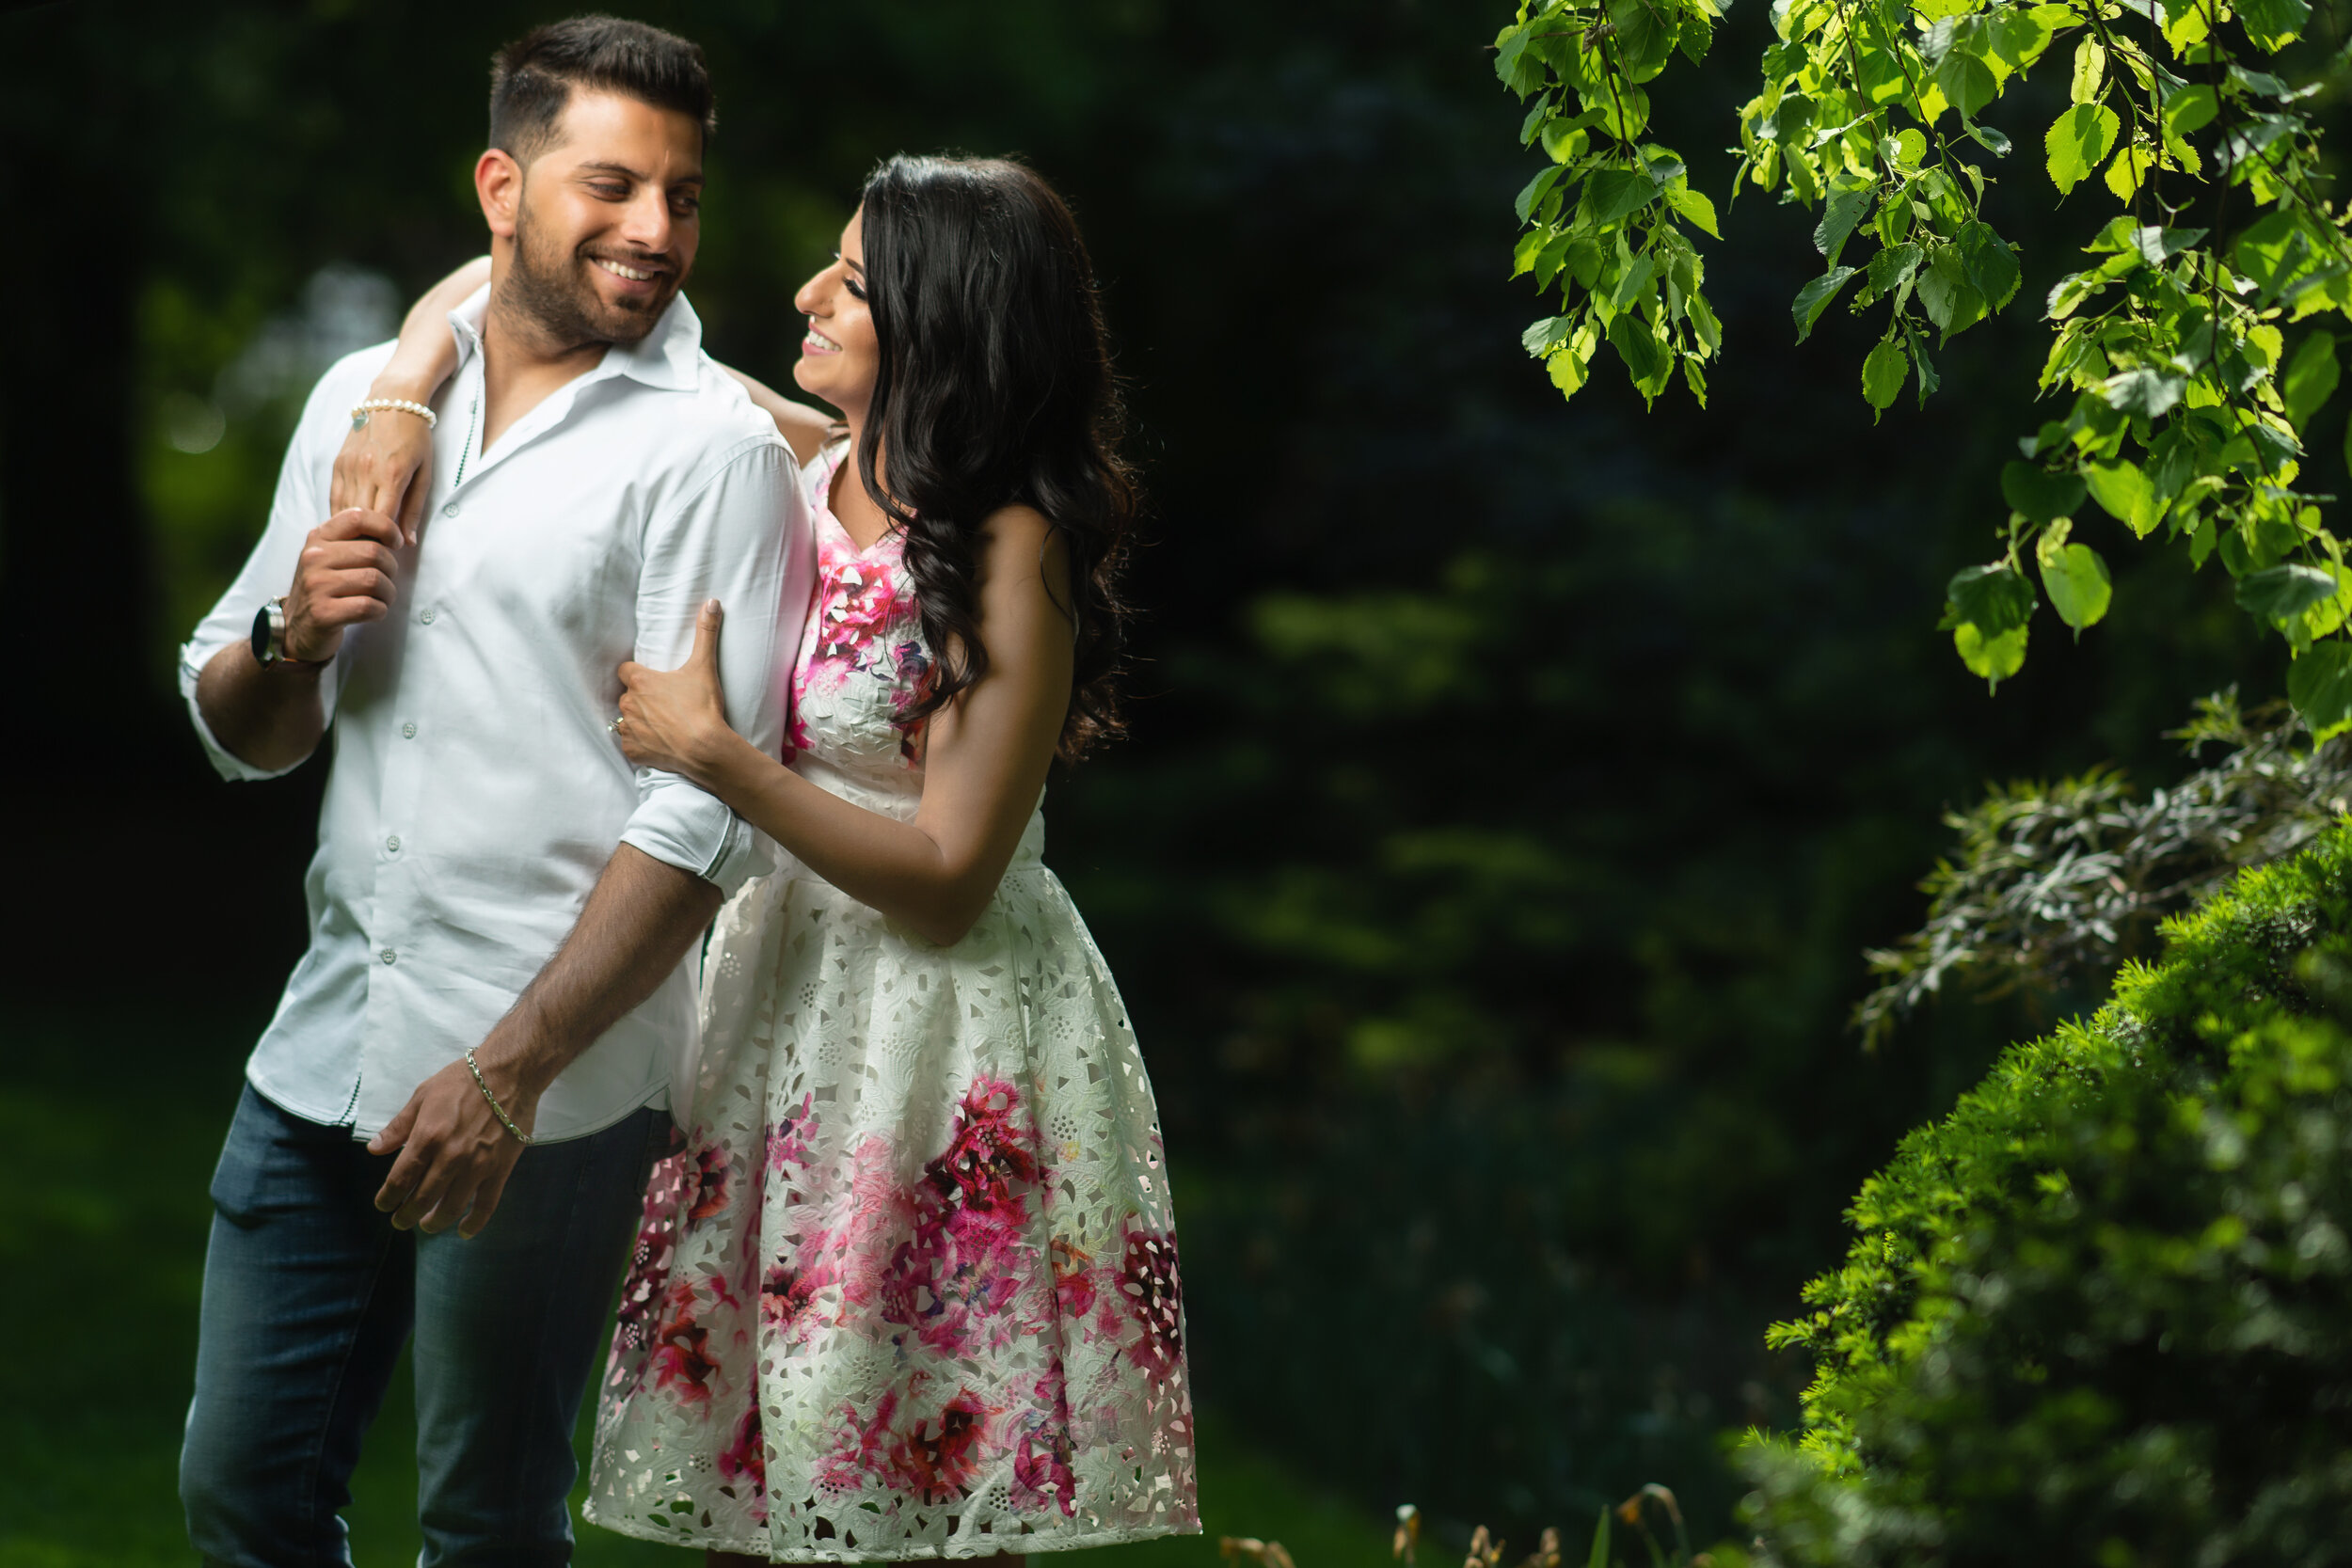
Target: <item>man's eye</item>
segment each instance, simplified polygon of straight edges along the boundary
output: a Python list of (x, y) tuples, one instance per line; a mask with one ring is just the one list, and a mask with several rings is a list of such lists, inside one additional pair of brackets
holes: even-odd
[(626, 186), (614, 182), (598, 182), (591, 184), (589, 188), (594, 195), (602, 199), (612, 200), (626, 199), (628, 193)]

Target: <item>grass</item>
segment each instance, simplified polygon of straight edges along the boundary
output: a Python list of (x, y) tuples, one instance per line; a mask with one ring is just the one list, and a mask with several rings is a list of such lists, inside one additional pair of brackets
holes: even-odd
[[(211, 1171), (238, 1091), (243, 1055), (262, 1019), (226, 1006), (192, 1013), (110, 1004), (68, 1010), (13, 1007), (0, 1022), (0, 1271), (14, 1287), (0, 1294), (0, 1401), (11, 1418), (0, 1425), (0, 1568), (183, 1568), (189, 1559), (175, 1492), (178, 1442), (190, 1386)], [(1202, 1534), (1057, 1557), (1074, 1568), (1213, 1568), (1220, 1534), (1280, 1538), (1304, 1568), (1386, 1562), (1386, 1525), (1311, 1486), (1209, 1412), (1200, 1418)], [(356, 1568), (404, 1568), (416, 1560), (413, 1405), (404, 1368), (367, 1444), (348, 1514)], [(578, 1526), (580, 1568), (685, 1568), (698, 1558)]]

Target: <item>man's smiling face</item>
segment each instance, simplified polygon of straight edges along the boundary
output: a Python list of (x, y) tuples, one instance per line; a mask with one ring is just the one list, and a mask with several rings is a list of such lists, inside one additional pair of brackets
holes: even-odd
[(565, 344), (638, 341), (649, 332), (690, 273), (699, 239), (703, 134), (691, 117), (615, 93), (575, 87), (550, 141), (525, 167), (516, 218), (511, 302), (550, 336)]

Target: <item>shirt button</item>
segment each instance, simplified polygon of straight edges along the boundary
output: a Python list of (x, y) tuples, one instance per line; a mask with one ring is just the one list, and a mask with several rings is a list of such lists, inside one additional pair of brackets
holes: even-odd
[(412, 721), (402, 724), (401, 732), (404, 738), (414, 738), (417, 733), (417, 726)]
[(437, 618), (437, 610), (434, 609), (426, 609), (421, 613), (420, 618), (421, 623), (425, 625), (432, 625)]
[(442, 510), (444, 516), (454, 517), (459, 515), (460, 507), (454, 500), (446, 504)]
[(401, 839), (396, 835), (389, 835), (385, 842), (388, 852), (397, 853), (401, 847)]
[(381, 950), (379, 955), (382, 964), (392, 965), (396, 959), (396, 952), (391, 948), (388, 947)]

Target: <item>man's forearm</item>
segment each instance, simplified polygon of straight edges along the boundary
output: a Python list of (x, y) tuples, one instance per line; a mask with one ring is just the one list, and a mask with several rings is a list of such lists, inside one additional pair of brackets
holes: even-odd
[(198, 678), (196, 699), (205, 725), (223, 748), (250, 767), (267, 771), (282, 770), (304, 761), (316, 748), (326, 730), (325, 709), (320, 691), (320, 666), (286, 666), (265, 670), (256, 661), (249, 645), (239, 641), (225, 648), (209, 659)]
[(714, 884), (622, 844), (603, 870), (569, 936), (476, 1053), (485, 1074), (505, 1080), (533, 1101), (571, 1061), (662, 984), (717, 912), (723, 896)]

